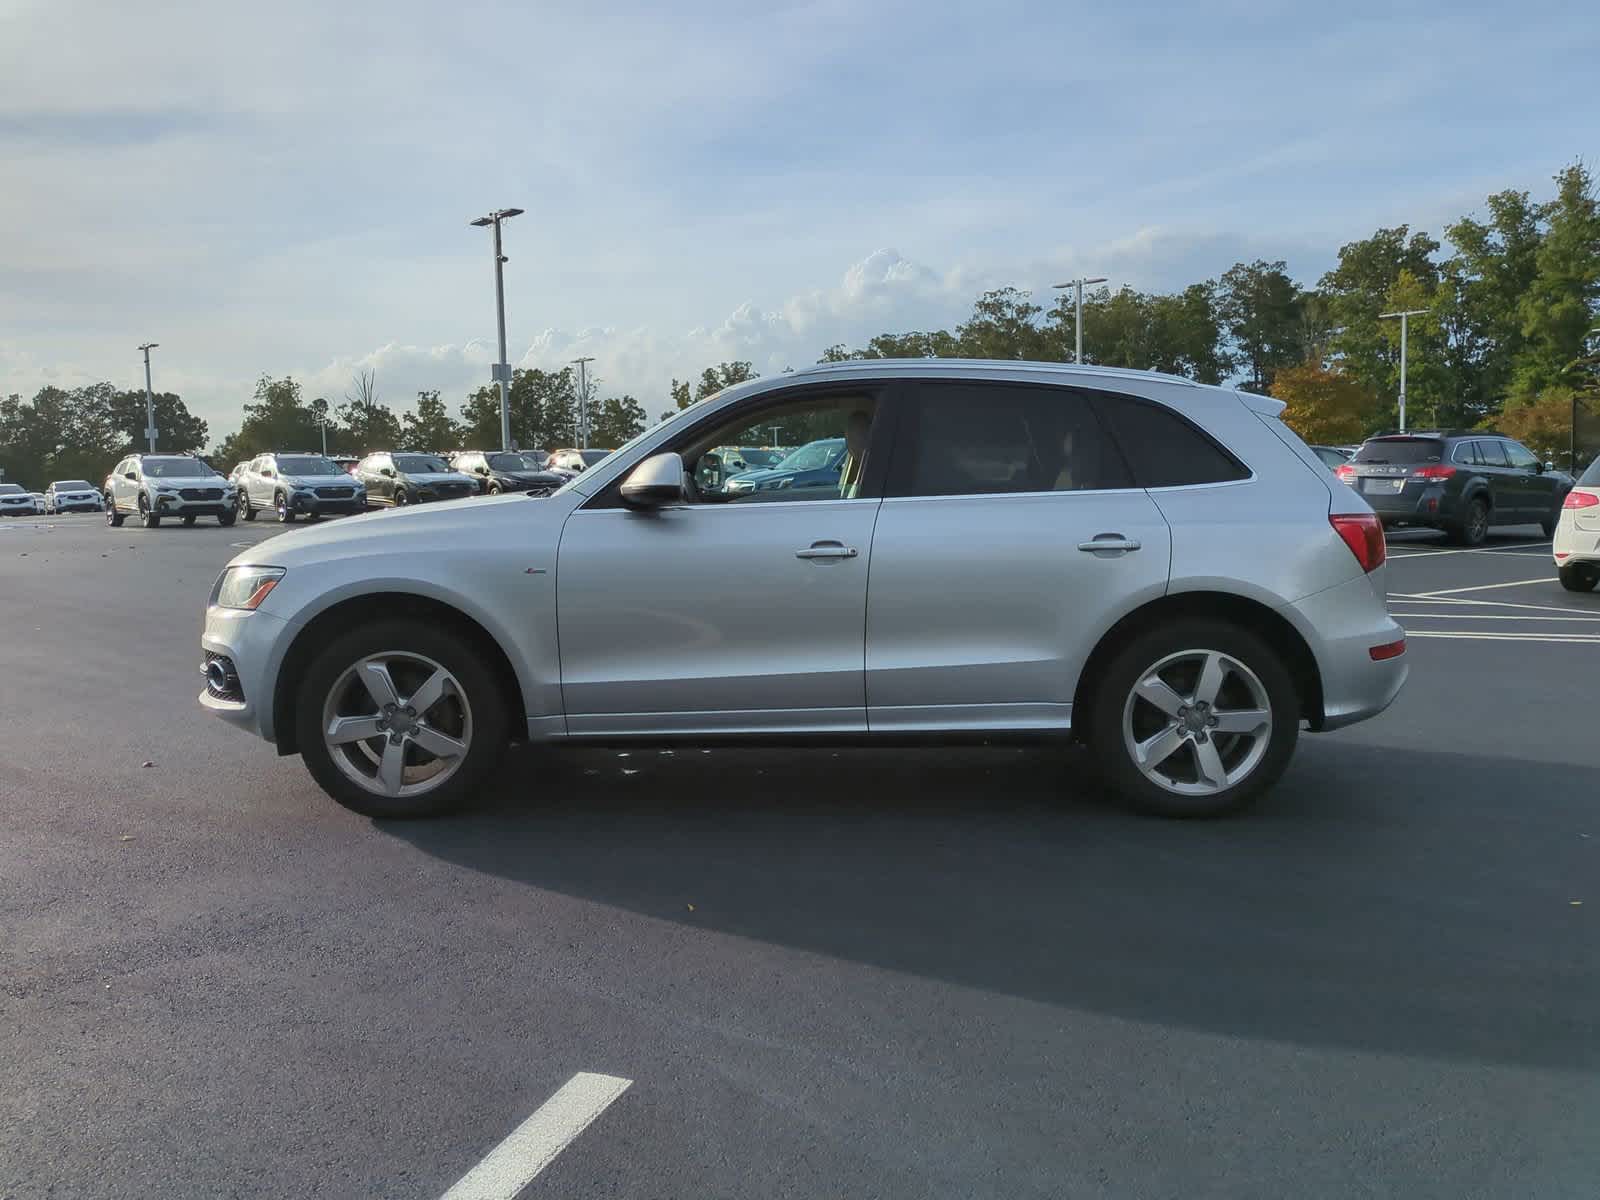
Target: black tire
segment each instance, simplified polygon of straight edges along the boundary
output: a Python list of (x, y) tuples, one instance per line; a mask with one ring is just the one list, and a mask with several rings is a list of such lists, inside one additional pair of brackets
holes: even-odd
[(277, 520), (282, 524), (293, 524), (296, 518), (296, 514), (286, 495), (280, 491), (275, 494), (274, 500)]
[(149, 508), (147, 499), (141, 494), (138, 503), (139, 517), (144, 528), (151, 529), (159, 527), (162, 518)]
[(107, 526), (111, 528), (121, 528), (126, 518), (116, 508), (113, 496), (108, 492), (105, 498), (105, 518)]
[[(317, 652), (296, 693), (296, 727), (300, 752), (313, 778), (339, 805), (374, 818), (420, 818), (444, 815), (463, 806), (498, 763), (509, 741), (509, 723), (502, 692), (486, 664), (482, 649), (448, 628), (402, 618), (377, 621), (339, 636)], [(335, 763), (323, 739), (322, 717), (328, 693), (346, 670), (366, 656), (387, 651), (409, 652), (426, 656), (446, 668), (460, 684), (473, 714), (472, 743), (455, 774), (431, 791), (415, 797), (386, 797), (370, 792), (346, 776)]]
[(1558, 577), (1563, 588), (1572, 592), (1592, 592), (1600, 581), (1600, 570), (1589, 564), (1580, 563), (1558, 567)]
[(198, 516), (191, 514), (186, 514), (181, 516), (182, 524), (186, 527), (194, 527)]
[(236, 508), (233, 510), (228, 510), (218, 514), (218, 522), (221, 527), (230, 527), (234, 525), (238, 516), (238, 512)]
[(254, 521), (257, 511), (251, 503), (247, 494), (242, 494), (240, 502), (241, 514), (246, 521)]
[(1460, 521), (1447, 526), (1446, 530), (1450, 541), (1464, 546), (1477, 546), (1483, 544), (1487, 537), (1490, 518), (1490, 509), (1488, 503), (1481, 497), (1476, 497), (1467, 503)]
[[(1287, 666), (1265, 642), (1238, 626), (1214, 619), (1182, 618), (1138, 635), (1113, 658), (1101, 674), (1090, 702), (1087, 740), (1111, 789), (1139, 811), (1173, 818), (1210, 818), (1237, 812), (1253, 804), (1283, 774), (1297, 742), (1301, 715), (1298, 694)], [(1155, 665), (1168, 656), (1192, 650), (1217, 651), (1250, 669), (1264, 689), (1272, 721), (1264, 754), (1250, 772), (1230, 787), (1203, 795), (1183, 795), (1154, 782), (1141, 771), (1124, 740), (1124, 712), (1135, 685)]]
[(498, 495), (502, 493), (501, 485), (497, 482), (492, 482), (487, 485), (487, 495)]
[(392, 503), (396, 507), (408, 506), (410, 502), (407, 492), (402, 488), (395, 490)]

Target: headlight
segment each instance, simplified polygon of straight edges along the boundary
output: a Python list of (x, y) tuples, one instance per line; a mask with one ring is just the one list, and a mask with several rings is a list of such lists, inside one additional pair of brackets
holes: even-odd
[(158, 493), (164, 495), (176, 495), (178, 489), (163, 485), (158, 485), (156, 489)]
[(255, 610), (286, 573), (284, 568), (257, 566), (228, 567), (219, 578), (212, 603), (220, 607), (247, 610)]
[(781, 478), (764, 485), (762, 490), (776, 490), (792, 487), (794, 480), (793, 476)]

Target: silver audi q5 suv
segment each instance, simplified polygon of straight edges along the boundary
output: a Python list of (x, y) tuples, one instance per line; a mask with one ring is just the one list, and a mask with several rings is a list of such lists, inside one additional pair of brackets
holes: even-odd
[[(1381, 713), (1406, 679), (1403, 632), (1385, 610), (1383, 530), (1371, 511), (1279, 419), (1279, 401), (1150, 373), (1015, 362), (886, 361), (831, 364), (733, 386), (651, 429), (545, 498), (510, 495), (376, 514), (276, 537), (238, 554), (213, 586), (203, 631), (204, 706), (302, 758), (335, 800), (369, 815), (438, 814), (471, 798), (509, 740), (576, 743), (642, 740), (1078, 737), (1106, 783), (1138, 807), (1173, 816), (1217, 815), (1251, 803), (1283, 772), (1302, 729), (1329, 730)], [(699, 457), (720, 446), (843, 440), (837, 479), (705, 495), (694, 484)]]

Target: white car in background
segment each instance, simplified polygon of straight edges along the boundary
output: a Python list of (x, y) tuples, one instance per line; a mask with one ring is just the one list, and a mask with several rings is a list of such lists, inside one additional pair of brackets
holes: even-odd
[(1553, 555), (1561, 585), (1571, 592), (1591, 592), (1600, 581), (1600, 459), (1596, 459), (1583, 473), (1564, 499), (1553, 540)]
[(0, 483), (0, 516), (10, 517), (28, 515), (34, 515), (32, 495), (19, 485)]
[(102, 508), (100, 494), (94, 485), (84, 480), (58, 480), (51, 483), (44, 494), (44, 511), (49, 514), (59, 514), (76, 511), (87, 512), (99, 512)]

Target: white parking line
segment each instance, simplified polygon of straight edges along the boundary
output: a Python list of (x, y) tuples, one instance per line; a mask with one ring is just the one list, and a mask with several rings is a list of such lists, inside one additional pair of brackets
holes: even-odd
[(1391, 594), (1413, 599), (1427, 599), (1458, 594), (1511, 587), (1554, 582), (1548, 575), (1532, 579), (1437, 590), (1420, 593), (1409, 593)]
[(511, 1200), (633, 1083), (629, 1079), (580, 1071), (444, 1194), (442, 1200)]
[(1547, 605), (1527, 604), (1494, 600), (1475, 600), (1441, 596), (1435, 597), (1425, 595), (1408, 597), (1391, 594), (1388, 599), (1391, 606), (1412, 607), (1423, 604), (1446, 605), (1453, 607), (1485, 607), (1523, 611), (1566, 613), (1591, 616), (1596, 610)]
[(1499, 640), (1529, 642), (1541, 642), (1565, 644), (1600, 644), (1600, 633), (1559, 636), (1553, 634), (1509, 632), (1416, 630), (1406, 628), (1406, 638), (1427, 638), (1463, 640)]
[(1405, 612), (1398, 615), (1408, 619), (1482, 620), (1505, 621), (1584, 622), (1600, 622), (1600, 614), (1592, 616), (1537, 616), (1518, 614), (1509, 615), (1499, 614), (1485, 614), (1466, 612), (1447, 613), (1439, 612)]
[(1390, 546), (1388, 557), (1392, 559), (1462, 554), (1510, 553), (1517, 554), (1530, 550), (1544, 550), (1553, 546), (1551, 541), (1532, 543), (1524, 543), (1508, 546), (1465, 548), (1442, 550), (1412, 550), (1403, 546)]

